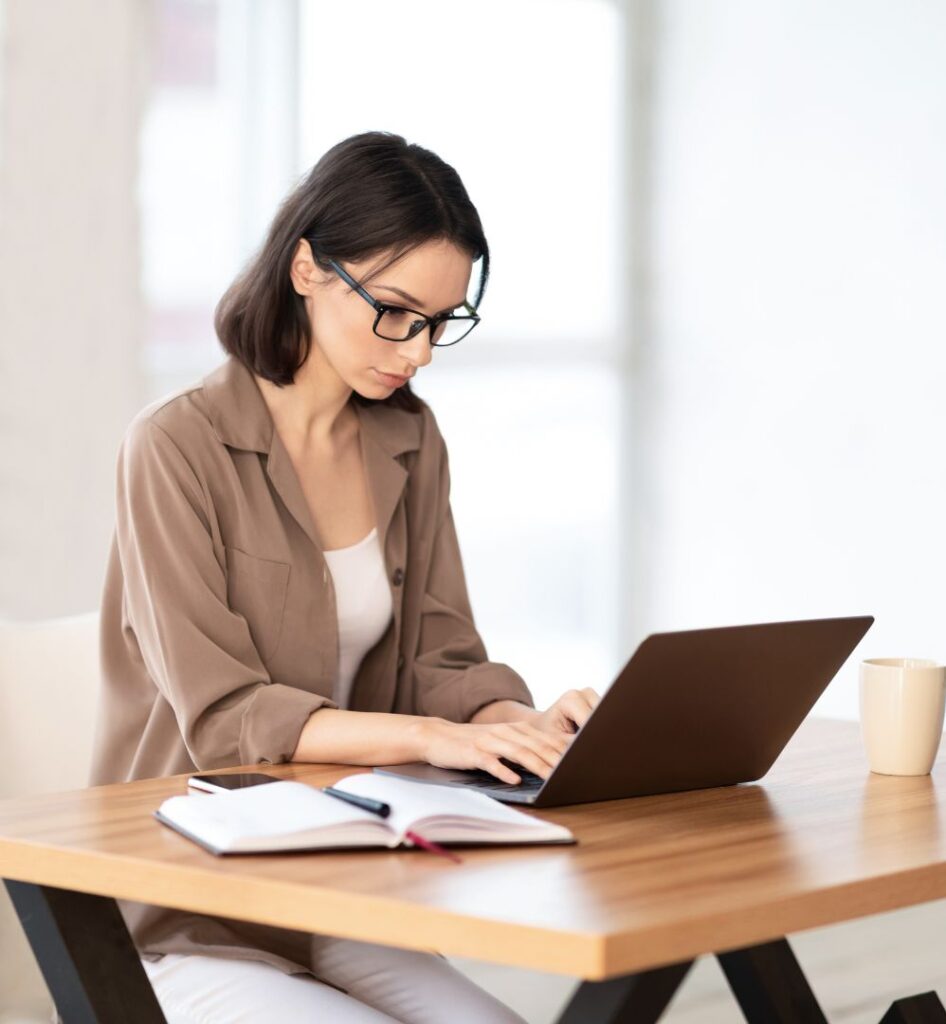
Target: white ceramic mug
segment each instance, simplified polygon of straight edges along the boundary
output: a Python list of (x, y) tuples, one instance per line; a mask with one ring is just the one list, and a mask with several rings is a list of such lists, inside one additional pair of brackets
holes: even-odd
[(860, 666), (860, 722), (871, 771), (887, 775), (922, 775), (930, 773), (942, 738), (946, 700), (946, 667), (932, 660), (909, 658), (880, 658), (864, 660)]

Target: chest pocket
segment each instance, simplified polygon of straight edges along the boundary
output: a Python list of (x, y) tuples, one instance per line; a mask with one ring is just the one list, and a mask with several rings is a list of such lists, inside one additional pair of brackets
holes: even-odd
[(228, 603), (232, 609), (242, 615), (247, 621), (253, 641), (264, 663), (273, 657), (279, 644), (287, 593), (290, 570), (290, 564), (251, 555), (235, 547), (226, 547)]

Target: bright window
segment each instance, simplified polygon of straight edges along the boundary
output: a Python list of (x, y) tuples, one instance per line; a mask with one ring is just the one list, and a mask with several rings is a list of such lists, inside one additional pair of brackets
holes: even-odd
[(150, 312), (147, 363), (155, 395), (189, 383), (224, 358), (212, 330), (213, 305), (257, 245), (284, 192), (331, 146), (356, 132), (387, 129), (431, 149), (457, 168), (480, 213), (491, 245), (492, 277), (480, 311), (484, 320), (470, 340), (436, 352), (415, 388), (433, 406), (450, 448), (453, 504), (476, 619), (491, 659), (507, 662), (524, 676), (542, 706), (570, 686), (604, 687), (630, 652), (616, 642), (617, 549), (621, 310), (621, 175), (623, 29), (619, 5), (603, 0), (483, 0), (474, 5), (408, 0), (395, 6), (371, 0), (354, 5), (268, 3), (266, 20), (253, 13), (259, 5), (160, 0), (163, 39), (143, 145), (144, 269)]

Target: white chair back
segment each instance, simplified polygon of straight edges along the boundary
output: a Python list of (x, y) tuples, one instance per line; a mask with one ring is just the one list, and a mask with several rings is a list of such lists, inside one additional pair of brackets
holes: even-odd
[[(0, 622), (0, 798), (86, 787), (91, 761), (100, 676), (98, 634), (99, 614), (95, 612), (35, 623)], [(45, 1022), (56, 1019), (53, 1004), (5, 890), (0, 885), (0, 1021)]]

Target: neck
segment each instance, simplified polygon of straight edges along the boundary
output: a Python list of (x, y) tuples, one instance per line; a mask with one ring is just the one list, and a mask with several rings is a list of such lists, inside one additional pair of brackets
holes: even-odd
[(292, 384), (281, 387), (257, 377), (257, 381), (283, 442), (287, 447), (332, 449), (338, 447), (349, 431), (353, 412), (349, 401), (352, 391), (338, 376), (332, 367), (325, 363), (318, 349), (313, 347), (308, 358), (296, 374)]

